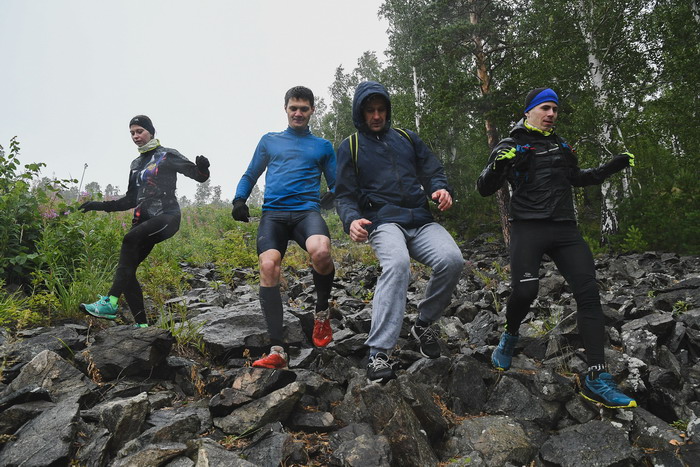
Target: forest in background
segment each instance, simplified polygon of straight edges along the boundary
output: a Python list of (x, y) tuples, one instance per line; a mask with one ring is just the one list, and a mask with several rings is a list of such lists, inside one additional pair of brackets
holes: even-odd
[[(580, 0), (574, 1), (386, 0), (379, 13), (390, 22), (388, 60), (381, 63), (373, 51), (365, 52), (353, 70), (337, 68), (328, 102), (318, 101), (312, 131), (337, 145), (355, 130), (351, 118), (351, 101), (356, 84), (367, 79), (381, 81), (391, 92), (393, 125), (417, 130), (444, 163), (458, 203), (440, 217), (461, 242), (484, 232), (499, 233), (507, 190), (495, 197), (481, 198), (475, 190), (475, 181), (486, 162), (490, 149), (521, 117), (525, 93), (534, 87), (554, 87), (561, 100), (557, 131), (577, 149), (581, 167), (595, 167), (619, 152), (631, 151), (637, 156), (636, 166), (617, 175), (601, 186), (575, 190), (581, 230), (594, 251), (620, 252), (656, 250), (699, 255), (700, 189), (697, 182), (700, 138), (697, 128), (700, 78), (694, 68), (700, 61), (700, 8), (696, 0)], [(41, 177), (42, 163), (19, 164), (20, 142), (14, 139), (0, 151), (0, 258), (0, 326), (19, 327), (51, 321), (53, 312), (63, 315), (77, 312), (77, 303), (90, 301), (107, 290), (117, 258), (120, 242), (130, 223), (130, 213), (75, 213), (82, 196), (117, 196), (120, 187), (85, 184), (86, 195), (76, 180), (51, 180)], [(220, 189), (204, 183), (183, 215), (183, 228), (176, 238), (158, 247), (138, 272), (146, 293), (161, 311), (169, 293), (177, 293), (187, 283), (178, 265), (181, 261), (216, 264), (230, 281), (233, 267), (255, 267), (254, 226), (232, 222)], [(365, 248), (350, 251), (358, 261), (373, 261)], [(328, 216), (336, 239), (342, 236), (335, 214)], [(304, 257), (286, 259), (304, 266)]]

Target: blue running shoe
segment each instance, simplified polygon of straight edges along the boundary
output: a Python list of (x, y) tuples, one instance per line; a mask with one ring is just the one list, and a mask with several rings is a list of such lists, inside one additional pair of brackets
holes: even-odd
[(108, 296), (100, 296), (99, 300), (91, 304), (80, 304), (79, 307), (82, 311), (98, 318), (109, 319), (113, 320), (116, 319), (116, 314), (118, 310), (118, 307), (112, 305)]
[(612, 375), (606, 372), (602, 372), (594, 380), (587, 374), (581, 394), (585, 399), (602, 404), (608, 408), (630, 408), (637, 407), (636, 401), (619, 391)]
[(504, 331), (501, 337), (499, 344), (492, 354), (491, 359), (493, 365), (496, 369), (505, 371), (510, 368), (515, 347), (519, 339), (519, 335), (512, 335), (505, 331)]

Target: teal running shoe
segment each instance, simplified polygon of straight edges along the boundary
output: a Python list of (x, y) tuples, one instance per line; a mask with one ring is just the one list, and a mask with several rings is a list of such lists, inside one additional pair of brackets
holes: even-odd
[(93, 316), (98, 318), (115, 320), (118, 307), (112, 305), (108, 296), (100, 296), (99, 300), (91, 304), (80, 304), (79, 306), (80, 310)]
[(136, 323), (132, 325), (134, 326), (132, 327), (137, 328), (147, 328), (150, 326), (146, 323)]
[(496, 369), (505, 371), (510, 368), (515, 347), (519, 339), (519, 335), (512, 335), (505, 331), (504, 331), (497, 347), (493, 352), (491, 358), (492, 364)]
[(638, 407), (635, 400), (627, 396), (619, 390), (610, 373), (602, 372), (593, 380), (590, 375), (586, 376), (581, 395), (586, 399), (603, 405), (608, 408), (629, 408)]

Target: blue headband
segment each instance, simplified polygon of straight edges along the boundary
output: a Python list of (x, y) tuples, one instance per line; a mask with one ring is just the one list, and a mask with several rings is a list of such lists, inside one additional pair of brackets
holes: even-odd
[(527, 105), (524, 111), (526, 113), (533, 108), (545, 102), (553, 102), (558, 105), (559, 103), (557, 94), (551, 89), (547, 88), (542, 91), (533, 98)]

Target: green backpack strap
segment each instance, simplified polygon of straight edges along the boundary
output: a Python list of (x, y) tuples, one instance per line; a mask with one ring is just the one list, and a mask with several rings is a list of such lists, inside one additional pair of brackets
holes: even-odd
[[(359, 142), (358, 131), (348, 137), (350, 150), (353, 164), (355, 168), (356, 175), (360, 174), (357, 162), (358, 158)], [(412, 138), (406, 130), (399, 128), (394, 128), (395, 132), (396, 131), (405, 138), (413, 145)]]

